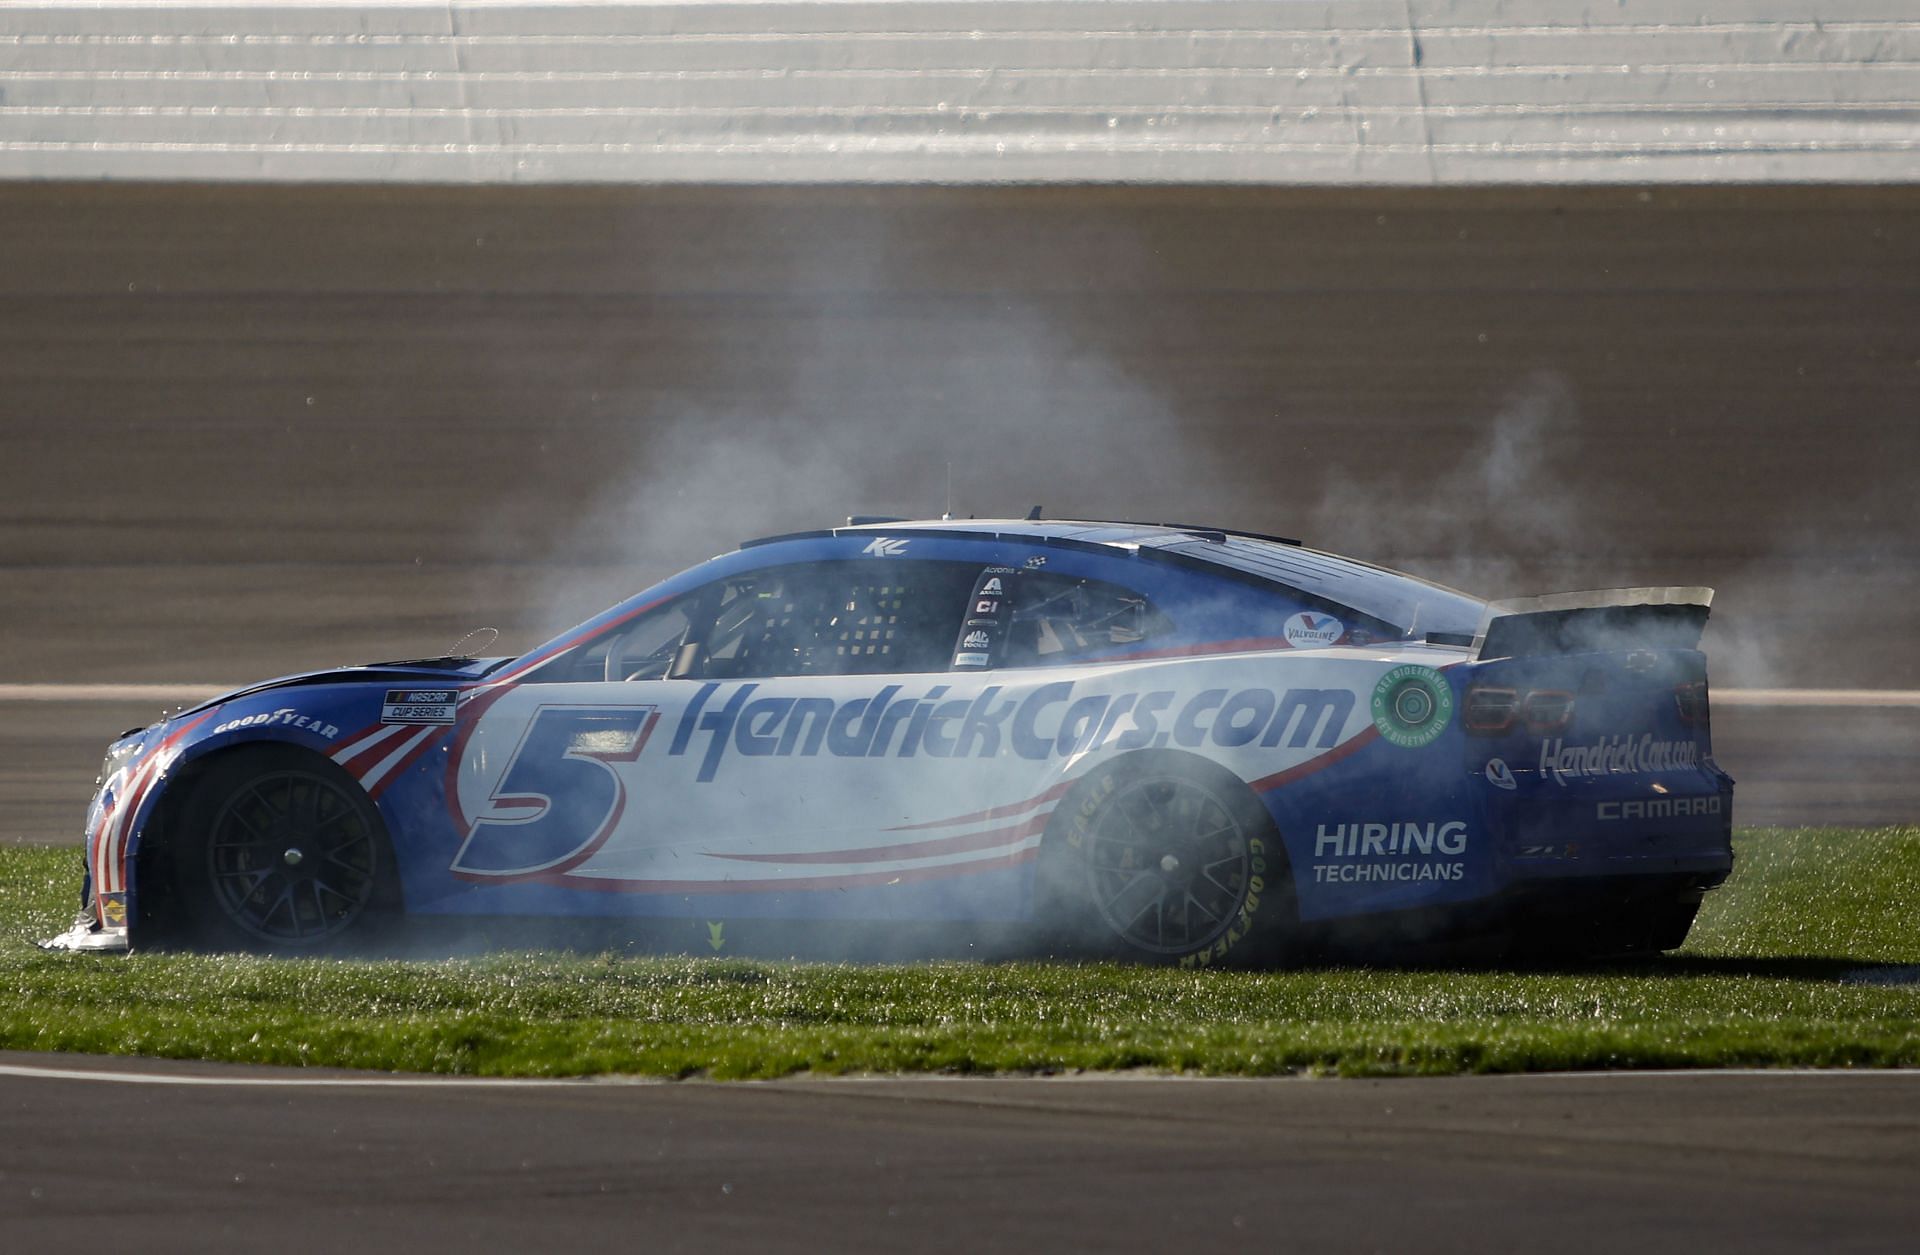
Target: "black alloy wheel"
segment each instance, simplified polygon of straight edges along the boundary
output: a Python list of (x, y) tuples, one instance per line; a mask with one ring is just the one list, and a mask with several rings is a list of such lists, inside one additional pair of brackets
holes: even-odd
[(1192, 963), (1251, 958), (1259, 942), (1268, 941), (1291, 893), (1284, 876), (1284, 858), (1267, 813), (1242, 783), (1208, 764), (1148, 754), (1143, 762), (1117, 764), (1091, 785), (1071, 813), (1065, 841), (1077, 853), (1084, 931), (1097, 940), (1097, 948), (1146, 961)]
[(196, 932), (206, 941), (278, 952), (309, 952), (330, 948), (392, 913), (398, 883), (380, 817), (356, 783), (328, 763), (295, 753), (262, 751), (216, 767), (196, 788), (182, 828), (186, 843), (175, 856), (176, 876)]

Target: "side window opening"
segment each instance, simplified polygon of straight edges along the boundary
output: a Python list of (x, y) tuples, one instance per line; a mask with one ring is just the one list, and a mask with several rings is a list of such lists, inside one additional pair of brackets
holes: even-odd
[(1140, 594), (1107, 582), (1043, 573), (1026, 573), (1020, 577), (1008, 631), (1003, 665), (1013, 667), (1057, 664), (1114, 653), (1173, 632), (1172, 620)]
[(595, 651), (603, 661), (597, 669), (589, 662), (585, 668), (588, 672), (602, 674), (607, 680), (660, 679), (668, 674), (681, 647), (687, 638), (692, 599), (682, 598), (643, 615), (627, 632), (614, 635), (602, 650)]
[(790, 675), (854, 675), (947, 670), (952, 639), (977, 567), (968, 564), (884, 559), (818, 563), (759, 570), (717, 582), (643, 616), (631, 629), (595, 649), (602, 664), (584, 661), (582, 668), (613, 681), (676, 678), (726, 679)]
[(534, 682), (582, 680), (736, 679), (794, 675), (864, 675), (1057, 665), (1119, 654), (1173, 633), (1174, 622), (1142, 594), (1104, 581), (959, 562), (877, 559), (824, 562), (751, 571), (704, 586), (648, 611), (626, 627), (528, 678)]
[[(920, 656), (926, 651), (914, 648), (914, 589), (887, 576), (878, 583), (856, 582), (834, 616), (825, 625), (837, 673), (895, 670), (933, 670), (939, 668)], [(904, 661), (909, 665), (891, 666), (893, 661)]]

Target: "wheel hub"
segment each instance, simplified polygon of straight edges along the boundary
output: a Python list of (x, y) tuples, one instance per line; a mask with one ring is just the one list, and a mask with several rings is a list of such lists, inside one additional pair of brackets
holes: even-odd
[(1248, 890), (1248, 847), (1241, 824), (1211, 790), (1183, 777), (1150, 777), (1130, 781), (1114, 794), (1087, 846), (1088, 875), (1095, 902), (1109, 929), (1130, 945), (1155, 953), (1185, 954), (1210, 943), (1233, 925)]
[(255, 938), (278, 945), (318, 943), (345, 930), (359, 918), (372, 900), (378, 864), (372, 836), (350, 796), (334, 781), (307, 771), (279, 771), (257, 777), (238, 788), (214, 817), (206, 865), (217, 902), (236, 926)]

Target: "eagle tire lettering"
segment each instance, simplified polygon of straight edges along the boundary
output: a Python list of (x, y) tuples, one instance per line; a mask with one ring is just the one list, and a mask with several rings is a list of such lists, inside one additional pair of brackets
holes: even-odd
[(1068, 846), (1076, 850), (1083, 848), (1090, 833), (1093, 822), (1116, 787), (1116, 775), (1108, 771), (1092, 785), (1072, 815), (1065, 834)]

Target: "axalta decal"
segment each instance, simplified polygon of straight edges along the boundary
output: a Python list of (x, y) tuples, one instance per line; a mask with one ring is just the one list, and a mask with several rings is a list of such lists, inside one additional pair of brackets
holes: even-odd
[(1465, 879), (1464, 855), (1468, 844), (1468, 827), (1463, 821), (1345, 823), (1317, 825), (1314, 848), (1314, 881), (1322, 883), (1441, 880), (1453, 881)]
[(241, 729), (278, 725), (283, 725), (308, 730), (328, 739), (338, 737), (340, 731), (337, 726), (315, 717), (300, 714), (293, 708), (280, 708), (270, 712), (263, 712), (238, 718), (221, 723), (212, 730), (214, 735)]
[(1699, 748), (1696, 742), (1658, 740), (1651, 733), (1637, 737), (1627, 734), (1605, 738), (1588, 745), (1567, 746), (1560, 738), (1542, 743), (1539, 764), (1540, 773), (1563, 785), (1569, 780), (1625, 773), (1648, 773), (1689, 770), (1699, 767)]
[(1356, 702), (1355, 693), (1339, 689), (1209, 689), (1185, 698), (1173, 691), (1075, 696), (1075, 682), (1062, 681), (1038, 687), (1023, 696), (1002, 698), (1002, 686), (990, 686), (973, 697), (947, 699), (951, 687), (937, 684), (917, 695), (903, 696), (903, 685), (887, 685), (872, 696), (848, 700), (761, 695), (758, 683), (744, 683), (721, 699), (722, 683), (703, 684), (677, 722), (669, 752), (672, 756), (700, 753), (697, 782), (713, 781), (729, 753), (750, 757), (830, 756), (846, 758), (991, 758), (1007, 752), (1033, 761), (1097, 750), (1182, 746), (1330, 748), (1340, 743)]

